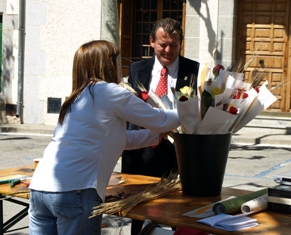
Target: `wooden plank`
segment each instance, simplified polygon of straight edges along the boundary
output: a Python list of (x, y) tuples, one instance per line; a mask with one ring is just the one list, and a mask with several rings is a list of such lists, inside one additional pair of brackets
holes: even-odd
[[(5, 184), (1, 184), (0, 187), (0, 194), (3, 194), (8, 195), (12, 194), (15, 196), (28, 199), (29, 197), (29, 193), (21, 193), (27, 191), (28, 189), (25, 184), (19, 184), (13, 187), (10, 187), (9, 183)], [(34, 169), (34, 165), (30, 165), (32, 166), (26, 166), (14, 168), (4, 169), (0, 170), (0, 178), (5, 177), (13, 175), (24, 175), (28, 177), (30, 177), (33, 175)], [(15, 194), (18, 192), (20, 192), (20, 194)]]

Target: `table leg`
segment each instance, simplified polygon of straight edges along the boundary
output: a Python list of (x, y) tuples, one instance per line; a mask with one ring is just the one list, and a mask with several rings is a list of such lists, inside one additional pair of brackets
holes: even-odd
[(1, 197), (0, 198), (0, 235), (3, 235), (4, 234), (3, 223), (3, 215), (4, 217), (3, 210), (3, 201)]
[(7, 198), (4, 200), (26, 207), (19, 212), (4, 223), (3, 222), (4, 218), (3, 205), (3, 200), (0, 200), (0, 222), (1, 224), (0, 235), (2, 235), (7, 232), (10, 232), (26, 228), (28, 228), (28, 226), (23, 227), (12, 230), (7, 231), (9, 229), (16, 224), (26, 216), (28, 215), (29, 203), (24, 202), (20, 201), (11, 198)]

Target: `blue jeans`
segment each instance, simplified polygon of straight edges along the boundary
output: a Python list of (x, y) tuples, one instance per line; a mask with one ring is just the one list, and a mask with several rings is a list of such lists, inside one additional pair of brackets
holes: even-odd
[(29, 215), (30, 221), (29, 220), (30, 235), (101, 235), (101, 225), (102, 215), (94, 217), (89, 219), (93, 210), (92, 208), (102, 203), (102, 200), (97, 193), (95, 189), (90, 188), (90, 189), (70, 191), (68, 192), (48, 192), (31, 190), (30, 199)]

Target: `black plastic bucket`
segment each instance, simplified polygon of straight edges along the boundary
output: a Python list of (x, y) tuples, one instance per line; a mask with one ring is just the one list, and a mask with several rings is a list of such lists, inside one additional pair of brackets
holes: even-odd
[(212, 135), (196, 135), (180, 134), (174, 133), (174, 137), (176, 153), (183, 194), (193, 196), (216, 196), (221, 194), (221, 192), (224, 176), (231, 140), (232, 133)]

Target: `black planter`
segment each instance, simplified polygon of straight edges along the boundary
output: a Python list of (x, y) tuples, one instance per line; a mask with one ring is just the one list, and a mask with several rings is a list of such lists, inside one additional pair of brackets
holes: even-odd
[(231, 133), (214, 135), (198, 135), (176, 134), (175, 132), (174, 136), (177, 159), (183, 194), (193, 196), (216, 196), (221, 194), (222, 185), (229, 151), (231, 140)]

